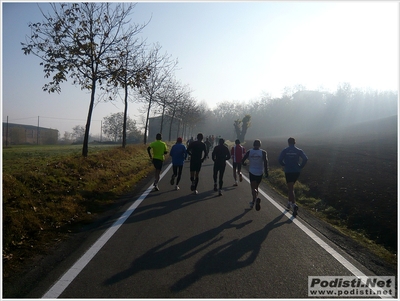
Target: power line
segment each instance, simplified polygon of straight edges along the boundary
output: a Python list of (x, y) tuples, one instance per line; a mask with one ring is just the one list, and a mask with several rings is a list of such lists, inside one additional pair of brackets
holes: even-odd
[[(59, 120), (76, 121), (87, 121), (84, 119), (76, 119), (68, 118), (50, 117), (40, 116), (40, 118), (49, 119)], [(29, 119), (37, 119), (38, 116), (33, 116), (35, 117), (26, 117), (22, 118), (10, 119), (10, 121), (26, 120)], [(91, 121), (101, 121), (103, 120), (99, 120), (91, 119)]]
[[(84, 119), (77, 119), (63, 118), (49, 117), (41, 116), (39, 117), (49, 119), (64, 120), (79, 121), (87, 121)], [(101, 121), (103, 120), (99, 120), (91, 119), (91, 121)]]
[(31, 119), (35, 119), (38, 117), (36, 116), (32, 117), (28, 117), (22, 118), (13, 119), (14, 121), (21, 120)]

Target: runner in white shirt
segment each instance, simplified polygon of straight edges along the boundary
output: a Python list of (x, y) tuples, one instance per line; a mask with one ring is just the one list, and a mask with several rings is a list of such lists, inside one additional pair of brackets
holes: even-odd
[(268, 162), (267, 153), (264, 149), (260, 149), (261, 145), (261, 140), (255, 140), (253, 144), (253, 148), (246, 152), (246, 153), (242, 160), (242, 165), (245, 166), (246, 164), (245, 162), (248, 158), (249, 162), (249, 173), (250, 183), (252, 194), (252, 200), (250, 203), (250, 208), (253, 208), (254, 204), (256, 204), (256, 209), (258, 212), (261, 208), (260, 203), (261, 200), (258, 197), (258, 189), (260, 182), (261, 184), (263, 174), (265, 173), (265, 177), (268, 177)]

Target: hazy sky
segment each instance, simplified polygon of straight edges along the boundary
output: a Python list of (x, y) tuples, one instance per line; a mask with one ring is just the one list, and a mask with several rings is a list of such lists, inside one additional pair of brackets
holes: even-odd
[[(192, 95), (199, 101), (206, 101), (211, 108), (222, 101), (236, 101), (247, 102), (258, 98), (264, 93), (279, 97), (285, 88), (301, 84), (308, 89), (335, 91), (339, 83), (348, 82), (355, 88), (368, 88), (380, 90), (398, 90), (399, 74), (399, 4), (392, 1), (370, 1), (366, 2), (280, 1), (240, 2), (138, 2), (131, 17), (133, 22), (140, 23), (152, 20), (142, 33), (148, 44), (159, 43), (163, 50), (179, 61), (176, 77), (182, 84), (187, 84), (194, 91)], [(71, 132), (74, 125), (85, 125), (91, 95), (68, 82), (62, 85), (61, 94), (49, 94), (41, 89), (46, 82), (39, 58), (32, 55), (24, 56), (21, 45), (30, 31), (27, 23), (43, 21), (43, 17), (36, 3), (2, 2), (2, 111), (3, 122), (8, 116), (9, 122), (37, 125), (39, 115), (40, 126), (59, 129), (61, 137), (65, 131)], [(100, 133), (100, 120), (112, 113), (123, 112), (122, 102), (98, 104), (94, 109), (91, 134)], [(129, 115), (140, 123), (139, 105), (130, 104)], [(46, 8), (47, 4), (42, 2), (39, 7)]]

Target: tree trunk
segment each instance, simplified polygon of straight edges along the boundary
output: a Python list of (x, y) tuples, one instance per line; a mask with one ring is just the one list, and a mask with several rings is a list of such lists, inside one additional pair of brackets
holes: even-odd
[(146, 119), (145, 127), (144, 138), (144, 143), (146, 146), (147, 142), (147, 132), (149, 120), (149, 116), (151, 107), (151, 103), (152, 101), (150, 97), (149, 103)]
[(124, 101), (125, 105), (124, 112), (123, 129), (122, 146), (124, 149), (126, 146), (126, 137), (127, 119), (128, 101), (128, 88), (126, 84), (125, 86), (125, 96)]
[(84, 158), (88, 156), (88, 144), (89, 136), (91, 121), (92, 114), (94, 106), (95, 94), (96, 84), (96, 80), (92, 80), (91, 100), (90, 103), (87, 119), (86, 127), (85, 130), (85, 134), (83, 144), (82, 154)]
[[(171, 119), (169, 129), (169, 140), (167, 141), (171, 141), (171, 140), (172, 136), (171, 138), (172, 126), (175, 114), (175, 109), (174, 109)], [(178, 131), (179, 133), (179, 130)]]
[(161, 119), (160, 130), (160, 134), (162, 134), (163, 130), (164, 117), (165, 111), (165, 104), (163, 107)]

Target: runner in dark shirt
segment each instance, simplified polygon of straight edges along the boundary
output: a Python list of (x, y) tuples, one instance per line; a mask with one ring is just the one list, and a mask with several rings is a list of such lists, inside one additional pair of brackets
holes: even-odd
[(198, 194), (197, 187), (199, 180), (199, 174), (203, 162), (208, 155), (206, 145), (202, 142), (203, 138), (203, 134), (199, 133), (197, 136), (197, 140), (190, 143), (187, 149), (187, 152), (190, 156), (190, 178), (192, 182), (191, 189), (194, 193), (194, 194)]
[(214, 148), (212, 154), (212, 159), (214, 162), (213, 174), (214, 184), (214, 191), (217, 191), (217, 181), (218, 171), (219, 173), (219, 196), (223, 195), (222, 194), (223, 178), (226, 165), (226, 160), (229, 160), (231, 156), (230, 155), (229, 149), (224, 145), (224, 139), (220, 138), (219, 141), (219, 145)]

